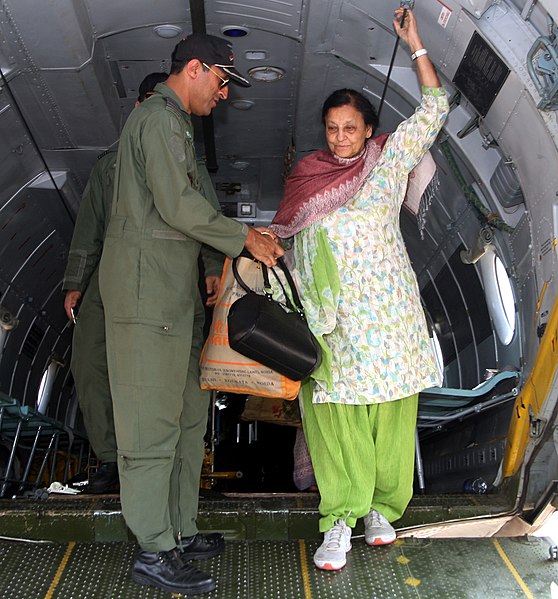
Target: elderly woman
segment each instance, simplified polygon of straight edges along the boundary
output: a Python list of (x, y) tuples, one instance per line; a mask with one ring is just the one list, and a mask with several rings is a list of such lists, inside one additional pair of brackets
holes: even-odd
[(408, 176), (433, 143), (448, 114), (447, 97), (420, 38), (412, 11), (408, 11), (401, 27), (402, 10), (396, 10), (394, 24), (398, 36), (409, 46), (422, 88), (422, 101), (416, 112), (390, 135), (372, 139), (379, 118), (367, 99), (354, 90), (337, 90), (326, 100), (322, 112), (328, 150), (317, 152), (300, 161), (287, 181), (285, 194), (271, 228), (281, 238), (293, 237), (294, 262), (309, 323), (322, 346), (323, 363), (302, 388), (303, 425), (321, 497), (319, 527), (325, 539), (314, 555), (314, 563), (320, 569), (337, 570), (346, 565), (346, 553), (351, 549), (351, 531), (358, 518), (364, 517), (365, 539), (370, 546), (392, 543), (397, 536), (390, 522), (400, 518), (412, 496), (415, 429), (419, 391), (441, 383), (419, 295), (418, 286), (399, 227), (399, 214), (407, 188)]

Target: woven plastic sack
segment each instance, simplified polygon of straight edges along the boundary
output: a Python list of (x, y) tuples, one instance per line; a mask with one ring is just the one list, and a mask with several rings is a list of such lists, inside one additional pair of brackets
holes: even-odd
[[(231, 260), (226, 258), (221, 279), (219, 296), (213, 312), (211, 327), (200, 358), (200, 388), (205, 389), (226, 391), (237, 394), (250, 394), (262, 397), (279, 398), (291, 400), (297, 397), (300, 389), (300, 382), (296, 382), (232, 350), (228, 343), (227, 317), (231, 305), (246, 293), (235, 280), (231, 266)], [(239, 272), (244, 282), (251, 288), (261, 293), (263, 285), (263, 277), (259, 264), (250, 258), (239, 258), (238, 263)]]

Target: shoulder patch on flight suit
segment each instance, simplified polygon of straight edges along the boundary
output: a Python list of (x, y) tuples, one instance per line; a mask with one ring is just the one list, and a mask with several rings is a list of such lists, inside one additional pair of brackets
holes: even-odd
[[(181, 123), (183, 118), (182, 115), (182, 111), (179, 106), (172, 98), (166, 97), (165, 99), (167, 104), (167, 108), (181, 120)], [(185, 135), (188, 140), (192, 140), (192, 135), (189, 130), (185, 130)]]
[(181, 110), (178, 104), (171, 98), (167, 96), (165, 96), (166, 105), (166, 109), (175, 114), (179, 119), (183, 119), (182, 118)]
[(166, 109), (174, 115), (178, 120), (178, 123), (172, 118), (170, 125), (171, 129), (173, 132), (169, 140), (169, 147), (178, 162), (184, 162), (186, 158), (185, 153), (183, 136), (185, 135), (191, 141), (191, 135), (189, 131), (184, 131), (181, 125), (183, 119), (182, 112), (178, 104), (171, 98), (165, 96), (166, 105)]

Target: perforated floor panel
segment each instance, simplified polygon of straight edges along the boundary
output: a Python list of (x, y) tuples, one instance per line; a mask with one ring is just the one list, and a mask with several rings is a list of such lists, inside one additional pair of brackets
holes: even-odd
[[(202, 596), (208, 599), (377, 599), (415, 598), (434, 599), (506, 599), (520, 597), (551, 598), (551, 582), (558, 581), (558, 562), (549, 561), (548, 543), (541, 539), (405, 539), (387, 547), (367, 547), (362, 538), (355, 537), (346, 568), (338, 572), (322, 572), (314, 568), (311, 556), (320, 543), (313, 541), (228, 541), (225, 552), (219, 557), (195, 564), (217, 578), (217, 590)], [(172, 597), (172, 594), (146, 586), (138, 586), (131, 581), (129, 573), (136, 546), (131, 543), (43, 543), (0, 540), (0, 598), (5, 599), (98, 599), (139, 599)]]

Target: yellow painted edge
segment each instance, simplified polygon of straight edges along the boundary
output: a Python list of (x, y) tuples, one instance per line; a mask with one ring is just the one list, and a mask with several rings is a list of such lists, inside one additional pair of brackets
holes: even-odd
[(530, 425), (529, 416), (529, 406), (536, 417), (548, 394), (558, 363), (558, 299), (554, 305), (538, 350), (533, 369), (515, 402), (512, 419), (507, 437), (503, 468), (503, 477), (513, 476), (520, 468), (529, 438)]
[(45, 599), (51, 599), (56, 588), (61, 578), (68, 561), (71, 553), (75, 545), (75, 542), (70, 542), (67, 548), (65, 553), (52, 581), (48, 590), (45, 596)]
[(513, 476), (520, 468), (525, 450), (529, 439), (530, 425), (529, 407), (536, 403), (532, 397), (533, 391), (530, 378), (525, 384), (514, 404), (512, 419), (506, 441), (506, 448), (503, 467), (503, 476), (508, 477)]
[(310, 578), (309, 574), (308, 565), (307, 554), (305, 542), (303, 539), (299, 539), (298, 543), (299, 543), (300, 562), (304, 592), (304, 599), (311, 599), (312, 597), (310, 582)]
[(537, 302), (535, 318), (535, 323), (534, 321), (535, 326), (537, 326), (538, 318), (539, 318), (540, 310), (548, 285), (548, 281), (544, 281), (542, 289)]
[(533, 595), (515, 568), (497, 539), (492, 539), (493, 543), (501, 558), (504, 562), (510, 571), (525, 594), (529, 599), (534, 599)]

